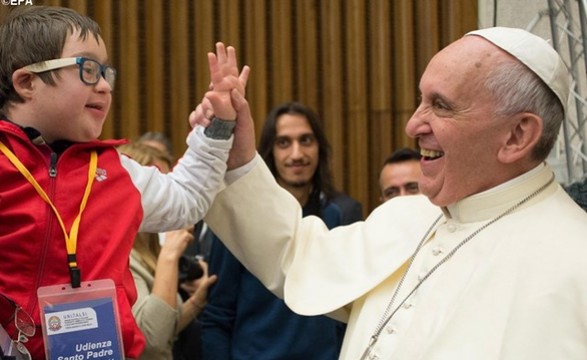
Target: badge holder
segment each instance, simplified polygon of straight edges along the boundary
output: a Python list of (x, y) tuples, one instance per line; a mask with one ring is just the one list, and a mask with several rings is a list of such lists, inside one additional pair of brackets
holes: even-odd
[(51, 360), (65, 359), (80, 360), (123, 360), (124, 356), (115, 286), (113, 281), (108, 279), (82, 282), (80, 287), (74, 288), (69, 284), (41, 287), (37, 291), (41, 316), (42, 329), (45, 347), (46, 359)]

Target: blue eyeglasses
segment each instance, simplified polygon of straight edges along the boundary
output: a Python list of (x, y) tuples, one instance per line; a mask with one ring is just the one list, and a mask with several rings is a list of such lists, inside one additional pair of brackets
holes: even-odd
[(112, 90), (114, 90), (114, 88), (116, 77), (116, 70), (110, 66), (101, 64), (95, 60), (83, 57), (69, 57), (44, 61), (25, 66), (24, 69), (36, 73), (40, 73), (58, 69), (74, 65), (79, 65), (79, 70), (80, 78), (82, 82), (88, 85), (94, 85), (99, 82), (101, 76), (109, 83)]

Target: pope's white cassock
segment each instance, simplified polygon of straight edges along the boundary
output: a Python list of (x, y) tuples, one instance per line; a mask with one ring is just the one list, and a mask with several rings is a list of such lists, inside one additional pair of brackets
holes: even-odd
[[(364, 221), (329, 231), (317, 216), (302, 218), (299, 203), (277, 184), (261, 158), (257, 156), (246, 168), (227, 174), (228, 186), (217, 197), (205, 220), (242, 263), (296, 312), (305, 315), (327, 314), (349, 323), (340, 359), (357, 360), (361, 358), (375, 332), (381, 333), (366, 359), (423, 360), (488, 360), (587, 359), (587, 214), (572, 201), (553, 177), (551, 169), (545, 164), (500, 186), (464, 199), (443, 209), (433, 205), (422, 195), (395, 198), (380, 206)], [(431, 228), (414, 260), (409, 262), (429, 228)], [(385, 325), (383, 319), (392, 313), (391, 319)]]

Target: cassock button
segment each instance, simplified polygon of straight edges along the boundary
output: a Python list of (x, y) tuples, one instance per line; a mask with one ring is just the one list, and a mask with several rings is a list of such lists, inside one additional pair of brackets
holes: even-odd
[(391, 326), (386, 326), (386, 328), (385, 329), (388, 334), (392, 334), (396, 333), (396, 331), (395, 327)]
[(412, 306), (413, 308), (413, 304), (409, 302), (405, 302), (402, 306), (402, 308), (406, 309), (410, 309)]
[(436, 247), (432, 250), (432, 254), (435, 256), (437, 256), (443, 253), (443, 251), (441, 247), (438, 246)]
[(447, 228), (450, 233), (454, 233), (457, 229), (457, 226), (454, 224), (448, 224)]

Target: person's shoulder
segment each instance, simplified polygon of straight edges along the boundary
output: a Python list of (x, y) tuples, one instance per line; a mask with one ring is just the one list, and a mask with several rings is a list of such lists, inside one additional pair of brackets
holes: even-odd
[(349, 224), (358, 221), (363, 220), (363, 213), (362, 204), (358, 201), (350, 196), (341, 192), (337, 192), (329, 201), (339, 207), (342, 214), (342, 224)]
[(569, 195), (583, 210), (587, 211), (587, 176), (582, 180), (576, 181), (565, 187), (566, 191)]
[(361, 206), (361, 203), (357, 200), (353, 198), (345, 193), (341, 192), (337, 192), (331, 199), (331, 201), (340, 204), (356, 205)]

